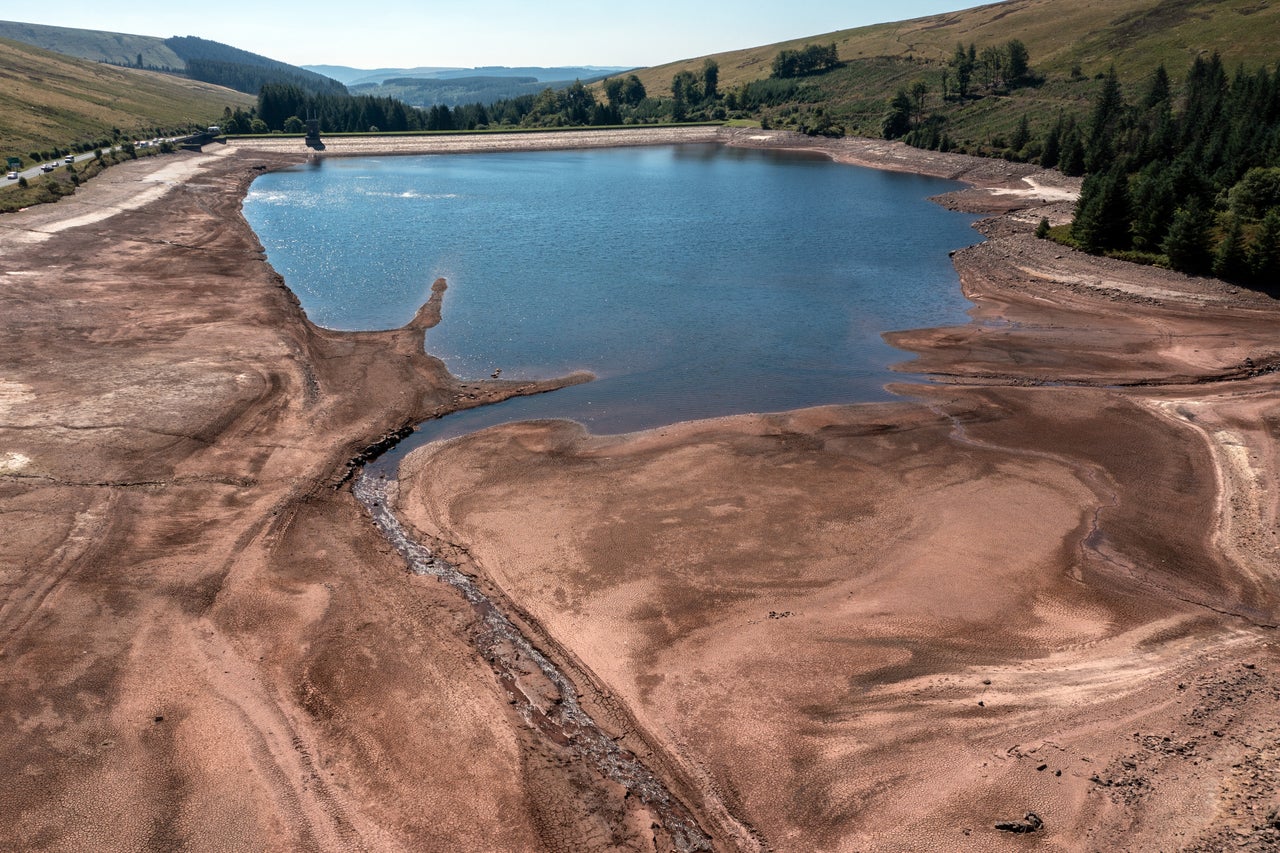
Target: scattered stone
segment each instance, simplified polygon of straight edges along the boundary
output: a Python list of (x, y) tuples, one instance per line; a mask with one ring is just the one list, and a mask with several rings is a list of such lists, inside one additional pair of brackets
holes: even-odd
[(154, 722), (157, 723), (163, 722), (165, 718), (164, 717), (163, 715), (158, 715), (154, 717)]
[(1043, 820), (1034, 812), (1027, 812), (1022, 820), (1002, 821), (996, 823), (995, 828), (1000, 831), (1021, 834), (1038, 832), (1043, 826)]
[(1036, 768), (1038, 772), (1042, 772), (1042, 771), (1046, 770), (1048, 765), (1044, 763), (1042, 763)]

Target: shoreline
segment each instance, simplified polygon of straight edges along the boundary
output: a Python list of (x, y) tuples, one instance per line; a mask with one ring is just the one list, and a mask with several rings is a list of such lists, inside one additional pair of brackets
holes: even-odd
[[(1280, 399), (1274, 375), (1257, 369), (1271, 353), (1276, 304), (1222, 284), (1095, 259), (1027, 237), (1026, 212), (985, 221), (987, 241), (954, 255), (965, 292), (979, 296), (969, 325), (895, 335), (936, 381), (904, 387), (904, 400), (691, 422), (625, 436), (593, 437), (567, 423), (516, 423), (415, 454), (397, 506), (429, 542), (512, 607), (515, 624), (574, 678), (584, 707), (687, 802), (722, 850), (761, 845), (840, 849), (1014, 849), (993, 824), (1032, 809), (1046, 820), (1042, 839), (1063, 849), (1270, 843), (1249, 809), (1280, 797), (1280, 781), (1266, 770), (1266, 733), (1280, 710), (1280, 666), (1265, 627), (1275, 622), (1277, 456), (1268, 428)], [(0, 706), (15, 724), (0, 735), (14, 821), (1, 834), (12, 847), (218, 846), (616, 849), (653, 843), (651, 814), (619, 787), (593, 779), (531, 731), (467, 639), (484, 627), (437, 583), (411, 576), (347, 491), (332, 489), (351, 457), (412, 419), (517, 389), (487, 381), (464, 388), (420, 347), (431, 306), (400, 331), (337, 334), (310, 325), (238, 213), (251, 176), (307, 157), (236, 148), (221, 155), (174, 155), (181, 177), (123, 164), (60, 204), (0, 219), (6, 354), (0, 365), (0, 493), (13, 523), (0, 541)], [(919, 154), (974, 186), (943, 201), (1006, 210), (1042, 196), (1060, 217), (1063, 185), (1033, 171)], [(912, 150), (867, 140), (815, 141), (830, 156), (905, 164)], [(716, 131), (743, 144), (795, 145), (792, 135)], [(105, 817), (90, 827), (72, 818), (86, 807)], [(1115, 387), (1062, 387), (1081, 377)]]

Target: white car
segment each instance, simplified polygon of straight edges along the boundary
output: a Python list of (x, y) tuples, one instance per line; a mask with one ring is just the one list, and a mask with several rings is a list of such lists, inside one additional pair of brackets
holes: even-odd
[(68, 155), (64, 157), (64, 163), (71, 164), (75, 162), (75, 155)]
[(17, 171), (9, 171), (7, 174), (7, 180), (14, 180), (18, 179), (19, 175)]
[(49, 163), (45, 163), (40, 166), (42, 172), (51, 172), (55, 170), (57, 164)]

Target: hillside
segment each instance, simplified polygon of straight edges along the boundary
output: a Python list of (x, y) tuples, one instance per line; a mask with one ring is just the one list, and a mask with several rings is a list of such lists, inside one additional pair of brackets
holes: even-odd
[(263, 85), (273, 83), (296, 85), (317, 94), (344, 94), (346, 89), (340, 82), (314, 72), (217, 42), (192, 36), (161, 38), (92, 30), (0, 21), (0, 37), (9, 39), (89, 61), (156, 71), (166, 71), (256, 95)]
[[(1065, 76), (1078, 64), (1086, 77), (1107, 71), (1113, 63), (1121, 77), (1143, 76), (1161, 61), (1172, 70), (1186, 68), (1197, 55), (1219, 51), (1227, 65), (1271, 63), (1277, 59), (1276, 33), (1280, 33), (1280, 5), (1261, 0), (1112, 0), (1084, 3), (1073, 0), (1011, 0), (963, 11), (836, 32), (713, 55), (719, 64), (722, 89), (767, 77), (773, 60), (782, 49), (797, 49), (808, 43), (836, 44), (841, 61), (852, 62), (886, 58), (929, 63), (943, 62), (952, 55), (957, 43), (987, 45), (1018, 39), (1027, 46), (1035, 68), (1051, 76)], [(698, 73), (704, 58), (698, 57), (635, 72), (651, 92), (669, 91), (671, 79), (682, 69)]]
[(7, 21), (0, 21), (0, 38), (9, 39), (86, 60), (121, 65), (137, 65), (140, 56), (143, 68), (183, 70), (186, 62), (161, 39), (154, 37)]
[(249, 107), (256, 101), (250, 95), (180, 77), (90, 62), (0, 38), (0, 156), (22, 155), (56, 146), (66, 148), (78, 142), (111, 136), (113, 128), (128, 136), (152, 136), (156, 128), (179, 128), (192, 124), (204, 126), (219, 120), (225, 107)]
[[(1280, 59), (1274, 36), (1280, 29), (1280, 5), (1260, 0), (1113, 0), (1080, 4), (1071, 0), (1011, 0), (964, 11), (848, 30), (676, 62), (635, 72), (650, 95), (670, 98), (674, 76), (685, 73), (699, 77), (708, 58), (719, 64), (719, 92), (738, 94), (723, 111), (725, 116), (762, 119), (775, 126), (799, 129), (830, 126), (858, 136), (879, 136), (894, 93), (921, 85), (924, 92), (917, 106), (921, 117), (937, 114), (951, 146), (973, 154), (1001, 153), (1025, 115), (1032, 136), (1041, 136), (1060, 114), (1082, 119), (1101, 87), (1101, 78), (1113, 65), (1127, 93), (1137, 93), (1162, 62), (1178, 88), (1195, 58), (1220, 53), (1225, 68), (1271, 66)], [(1016, 86), (975, 93), (969, 98), (943, 97), (944, 85), (955, 80), (949, 64), (958, 44), (984, 49), (1002, 47), (1014, 39), (1026, 46), (1034, 78)], [(808, 45), (835, 46), (841, 66), (831, 71), (782, 81), (771, 78), (773, 62), (781, 51), (798, 51)]]

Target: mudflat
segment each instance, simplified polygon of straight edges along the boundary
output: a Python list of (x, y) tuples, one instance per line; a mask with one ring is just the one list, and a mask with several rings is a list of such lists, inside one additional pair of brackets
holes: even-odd
[(1040, 216), (1069, 217), (1072, 182), (1030, 168), (859, 140), (818, 141), (761, 131), (714, 131), (727, 144), (820, 148), (839, 160), (963, 179), (974, 187), (939, 201), (995, 214), (981, 225), (986, 241), (954, 256), (974, 317), (967, 326), (896, 333), (891, 342), (916, 355), (899, 402), (718, 419), (602, 438), (564, 421), (515, 424), (428, 446), (410, 456), (386, 499), (416, 538), (459, 568), (571, 684), (594, 724), (656, 777), (700, 831), (674, 835), (652, 800), (585, 759), (582, 746), (529, 710), (563, 703), (564, 689), (486, 658), (529, 656), (517, 643), (477, 646), (486, 616), (446, 583), (412, 574), (346, 487), (363, 451), (432, 414), (545, 387), (457, 381), (421, 349), (422, 332), (448, 307), (445, 285), (404, 330), (337, 334), (309, 325), (238, 213), (251, 176), (310, 155), (244, 147), (116, 167), (61, 204), (0, 218), (0, 335), (0, 683), (3, 846), (25, 849), (694, 849), (741, 850), (1264, 849), (1280, 843), (1276, 567), (1277, 303), (1221, 283), (1084, 256), (1029, 236)]

